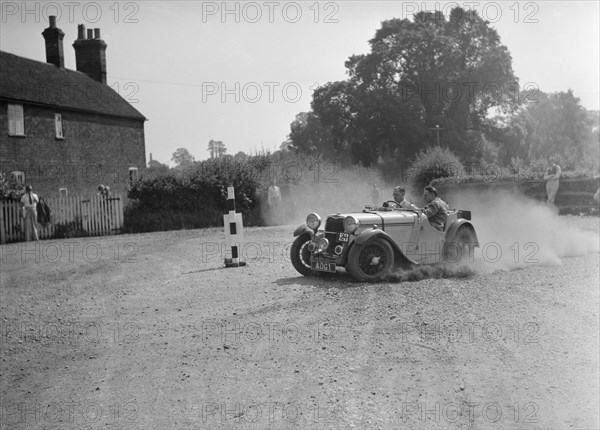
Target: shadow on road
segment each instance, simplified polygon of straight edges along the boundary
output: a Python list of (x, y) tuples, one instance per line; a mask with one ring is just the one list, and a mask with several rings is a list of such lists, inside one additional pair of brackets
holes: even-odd
[(300, 276), (289, 278), (281, 278), (273, 282), (279, 286), (292, 285), (309, 285), (318, 288), (335, 288), (342, 289), (353, 288), (360, 285), (352, 276), (345, 272), (338, 270), (336, 274), (330, 273), (323, 273), (316, 276)]
[(194, 271), (186, 272), (181, 273), (184, 275), (197, 273), (201, 273), (211, 271), (213, 271), (227, 269), (227, 267), (223, 266), (224, 267), (219, 267), (203, 269)]

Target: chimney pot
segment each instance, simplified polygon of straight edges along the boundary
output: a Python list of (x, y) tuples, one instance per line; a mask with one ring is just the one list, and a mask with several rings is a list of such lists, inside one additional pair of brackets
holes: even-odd
[(56, 16), (49, 16), (49, 27), (45, 29), (42, 33), (45, 40), (46, 56), (46, 62), (60, 68), (64, 68), (63, 42), (64, 34), (60, 29), (56, 27)]
[(78, 35), (77, 39), (82, 40), (80, 39), (85, 39), (85, 25), (83, 24), (79, 24), (78, 27)]
[(106, 57), (105, 52), (107, 45), (100, 37), (100, 29), (87, 29), (87, 37), (83, 37), (86, 30), (83, 24), (79, 24), (78, 29), (80, 37), (72, 44), (75, 50), (76, 64), (76, 70), (80, 72), (84, 73), (99, 83), (106, 84)]

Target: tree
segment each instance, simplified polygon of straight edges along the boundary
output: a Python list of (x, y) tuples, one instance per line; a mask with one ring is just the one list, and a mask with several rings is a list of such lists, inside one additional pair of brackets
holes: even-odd
[(227, 151), (226, 147), (222, 141), (216, 141), (211, 139), (208, 145), (207, 150), (210, 154), (210, 158), (218, 158), (223, 156)]
[(241, 162), (245, 161), (248, 157), (243, 151), (240, 151), (233, 156), (233, 157), (236, 162)]
[(506, 165), (512, 157), (518, 157), (524, 160), (531, 161), (541, 158), (560, 160), (563, 168), (571, 169), (582, 163), (594, 152), (592, 148), (596, 147), (592, 138), (594, 122), (592, 118), (580, 104), (580, 100), (574, 95), (571, 89), (566, 92), (549, 93), (537, 92), (535, 99), (528, 103), (517, 113), (506, 118), (496, 118), (489, 123), (489, 133), (500, 146), (500, 161)]
[(540, 94), (539, 102), (530, 104), (526, 110), (533, 124), (533, 131), (528, 149), (528, 155), (530, 159), (555, 154), (564, 159), (571, 158), (575, 160), (581, 160), (583, 153), (583, 144), (586, 137), (586, 131), (589, 127), (585, 109), (579, 103), (579, 99), (574, 96), (572, 90), (550, 94)]
[[(455, 152), (468, 158), (478, 157), (479, 141), (472, 136), (482, 136), (470, 130), (479, 130), (489, 110), (494, 107), (504, 112), (513, 112), (518, 106), (517, 78), (513, 74), (510, 54), (493, 28), (473, 11), (467, 12), (457, 7), (452, 10), (448, 20), (441, 13), (421, 12), (411, 21), (407, 19), (393, 19), (384, 22), (369, 43), (372, 48), (368, 54), (351, 56), (346, 63), (349, 79), (320, 87), (313, 94), (312, 113), (320, 124), (321, 130), (316, 129), (325, 134), (319, 139), (310, 139), (323, 154), (329, 151), (329, 145), (338, 155), (349, 151), (354, 162), (369, 165), (383, 159), (403, 160), (414, 157), (419, 150), (435, 143), (435, 133), (431, 130), (437, 125), (445, 130), (440, 135), (441, 144)], [(298, 147), (306, 146), (307, 141), (293, 140)]]
[(168, 171), (170, 167), (166, 164), (161, 163), (156, 160), (150, 160), (148, 163), (148, 169), (146, 169), (146, 172), (151, 173), (164, 173)]
[(161, 168), (164, 166), (169, 167), (165, 164), (161, 163), (156, 160), (150, 160), (148, 163), (148, 168)]
[(221, 157), (226, 154), (227, 150), (225, 145), (224, 145), (222, 141), (218, 141), (217, 144), (217, 153), (218, 157)]
[(207, 150), (210, 154), (210, 159), (215, 158), (216, 149), (215, 145), (215, 141), (211, 139), (209, 142), (207, 149)]
[(331, 126), (324, 126), (313, 112), (302, 112), (296, 115), (295, 119), (290, 126), (291, 132), (289, 136), (289, 142), (284, 146), (280, 146), (280, 148), (293, 149), (302, 151), (308, 153), (313, 153), (318, 152), (330, 155), (334, 154), (333, 141), (333, 136), (331, 133)]
[(178, 166), (184, 166), (192, 164), (195, 160), (193, 156), (189, 152), (186, 148), (178, 148), (172, 155), (171, 161), (172, 161)]

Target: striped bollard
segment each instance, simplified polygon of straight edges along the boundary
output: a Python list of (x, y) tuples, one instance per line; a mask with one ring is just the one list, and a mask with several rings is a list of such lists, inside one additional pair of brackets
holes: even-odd
[(240, 259), (241, 246), (243, 239), (243, 230), (242, 213), (235, 213), (235, 208), (234, 187), (227, 187), (228, 198), (227, 202), (228, 214), (224, 214), (224, 222), (226, 238), (226, 248), (225, 267), (237, 267), (246, 265), (247, 264)]

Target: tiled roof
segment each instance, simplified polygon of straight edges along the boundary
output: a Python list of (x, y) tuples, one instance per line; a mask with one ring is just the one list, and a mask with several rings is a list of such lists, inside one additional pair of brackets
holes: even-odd
[(52, 64), (28, 59), (9, 53), (0, 51), (0, 99), (30, 103), (129, 118), (145, 120), (144, 116), (108, 85), (103, 85), (81, 72), (65, 69), (61, 69)]

